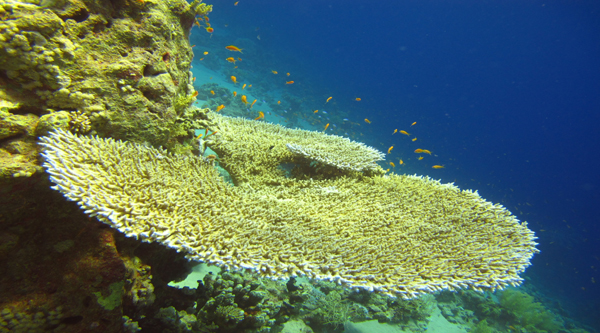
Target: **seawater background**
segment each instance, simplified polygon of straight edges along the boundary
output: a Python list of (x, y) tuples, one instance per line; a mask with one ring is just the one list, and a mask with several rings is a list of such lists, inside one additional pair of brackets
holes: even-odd
[[(313, 122), (304, 128), (320, 130), (329, 122), (329, 133), (349, 136), (384, 151), (395, 145), (387, 160), (396, 163), (395, 172), (425, 174), (463, 188), (477, 189), (484, 198), (504, 205), (537, 232), (540, 252), (525, 275), (531, 283), (575, 317), (600, 330), (600, 217), (600, 175), (600, 4), (596, 1), (324, 1), (241, 0), (236, 7), (233, 0), (208, 2), (215, 6), (209, 20), (215, 30), (212, 38), (202, 29), (194, 28), (191, 39), (196, 53), (209, 48), (211, 54), (223, 54), (224, 46), (242, 44), (249, 50), (226, 55), (244, 58), (238, 65), (253, 82), (275, 100), (291, 95), (303, 100), (300, 109), (292, 111)], [(434, 154), (419, 161), (413, 151), (417, 148), (430, 149)], [(221, 68), (221, 82), (234, 73), (233, 65), (226, 71)], [(407, 130), (412, 136), (392, 135), (394, 129)], [(316, 109), (327, 109), (328, 115), (311, 112)], [(445, 169), (435, 170), (430, 167), (435, 164), (445, 165)], [(208, 82), (207, 77), (199, 77), (197, 85)], [(273, 112), (284, 119), (288, 112)], [(284, 85), (285, 80), (295, 80), (294, 85)], [(272, 75), (271, 70), (279, 70), (278, 76)], [(406, 165), (397, 165), (401, 157)], [(333, 100), (323, 105), (328, 96)]]

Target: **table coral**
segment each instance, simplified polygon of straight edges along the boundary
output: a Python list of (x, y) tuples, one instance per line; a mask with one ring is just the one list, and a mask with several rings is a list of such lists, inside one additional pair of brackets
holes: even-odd
[(186, 253), (191, 260), (216, 264), (227, 269), (244, 269), (277, 279), (298, 275), (333, 281), (350, 286), (410, 298), (437, 290), (466, 288), (495, 290), (522, 283), (519, 273), (530, 265), (529, 259), (537, 252), (534, 233), (500, 205), (485, 201), (476, 192), (460, 190), (451, 184), (442, 184), (426, 177), (393, 175), (389, 176), (351, 177), (343, 175), (323, 180), (290, 180), (283, 186), (279, 183), (258, 187), (246, 186), (232, 187), (221, 179), (211, 163), (200, 157), (175, 155), (158, 149), (96, 137), (79, 137), (61, 130), (43, 138), (45, 165), (56, 188), (69, 199), (78, 202), (84, 211), (130, 236), (149, 242), (158, 242)]

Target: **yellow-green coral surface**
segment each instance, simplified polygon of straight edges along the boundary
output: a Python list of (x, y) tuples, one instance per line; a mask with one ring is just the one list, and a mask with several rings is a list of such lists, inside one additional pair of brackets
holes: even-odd
[(150, 242), (155, 241), (187, 253), (190, 259), (215, 264), (228, 269), (248, 269), (276, 279), (296, 275), (307, 275), (313, 278), (331, 280), (351, 286), (409, 298), (434, 290), (471, 287), (477, 290), (502, 288), (522, 282), (519, 275), (530, 263), (530, 259), (537, 250), (533, 232), (501, 206), (485, 201), (476, 193), (424, 177), (391, 175), (365, 177), (341, 175), (322, 180), (296, 179), (288, 182), (234, 187), (224, 182), (210, 162), (200, 157), (175, 155), (165, 151), (110, 139), (77, 136), (64, 131), (57, 131), (43, 139), (47, 169), (58, 190), (71, 200), (76, 201), (85, 211), (126, 234)]

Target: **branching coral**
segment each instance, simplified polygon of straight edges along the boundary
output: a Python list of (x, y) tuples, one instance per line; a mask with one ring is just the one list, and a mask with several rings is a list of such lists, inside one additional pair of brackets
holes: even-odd
[(354, 178), (344, 176), (320, 181), (306, 180), (256, 187), (232, 187), (221, 179), (211, 163), (199, 157), (173, 155), (163, 150), (97, 137), (79, 137), (61, 130), (43, 138), (45, 165), (57, 190), (78, 204), (89, 214), (133, 237), (161, 243), (187, 253), (190, 259), (219, 265), (228, 269), (246, 269), (274, 278), (302, 275), (409, 298), (436, 290), (466, 288), (494, 290), (521, 283), (519, 274), (530, 264), (529, 259), (537, 252), (534, 234), (503, 207), (483, 200), (477, 193), (422, 177), (397, 175)]

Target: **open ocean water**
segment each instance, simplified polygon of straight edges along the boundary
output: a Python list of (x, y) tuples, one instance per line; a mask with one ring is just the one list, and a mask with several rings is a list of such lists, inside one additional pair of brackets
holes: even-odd
[[(394, 147), (383, 166), (396, 173), (423, 174), (455, 184), (464, 189), (477, 189), (483, 198), (505, 206), (537, 233), (540, 250), (525, 273), (526, 284), (533, 287), (546, 305), (600, 331), (600, 217), (600, 175), (600, 2), (591, 0), (575, 1), (315, 1), (217, 0), (210, 18), (213, 34), (195, 26), (190, 44), (198, 44), (194, 66), (198, 87), (211, 81), (226, 86), (229, 77), (234, 74), (240, 82), (254, 85), (246, 92), (259, 103), (249, 112), (265, 111), (265, 120), (308, 129), (346, 136), (384, 151)], [(237, 45), (243, 53), (226, 51), (222, 45)], [(415, 154), (414, 149), (428, 149), (433, 155)], [(236, 65), (224, 60), (233, 55)]]

